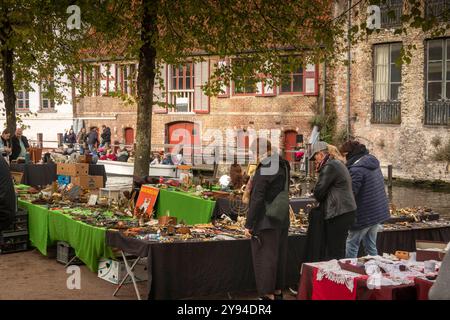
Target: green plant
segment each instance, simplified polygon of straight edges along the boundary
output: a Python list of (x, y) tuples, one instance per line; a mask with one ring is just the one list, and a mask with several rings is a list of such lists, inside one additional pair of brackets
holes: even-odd
[(438, 149), (434, 154), (434, 160), (437, 161), (447, 162), (450, 163), (450, 139), (449, 139), (446, 144), (439, 148)]
[(441, 137), (437, 136), (434, 136), (431, 140), (431, 144), (433, 147), (437, 148), (442, 145)]

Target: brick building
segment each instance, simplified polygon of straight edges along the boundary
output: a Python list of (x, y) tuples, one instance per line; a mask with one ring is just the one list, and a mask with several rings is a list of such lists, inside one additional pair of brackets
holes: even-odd
[[(310, 134), (311, 128), (309, 121), (321, 104), (320, 92), (322, 88), (318, 66), (314, 65), (303, 66), (290, 76), (291, 81), (281, 86), (271, 88), (263, 83), (257, 83), (256, 88), (248, 87), (237, 88), (232, 82), (230, 87), (223, 88), (225, 93), (217, 97), (208, 97), (201, 91), (201, 85), (207, 81), (215, 65), (220, 62), (213, 57), (208, 57), (205, 62), (189, 63), (180, 67), (165, 65), (161, 68), (166, 91), (162, 95), (158, 85), (155, 89), (155, 100), (167, 104), (168, 109), (155, 104), (152, 121), (152, 150), (161, 150), (163, 144), (180, 142), (180, 138), (173, 136), (174, 130), (182, 128), (191, 135), (191, 140), (203, 145), (208, 144), (201, 135), (209, 129), (222, 131), (224, 138), (227, 129), (233, 130), (237, 137), (231, 142), (236, 145), (238, 140), (244, 145), (252, 142), (245, 136), (252, 130), (264, 130), (277, 129), (281, 130), (280, 146), (285, 149), (292, 149), (296, 143), (296, 136), (301, 133), (306, 140)], [(83, 97), (79, 97), (75, 109), (75, 118), (83, 120), (86, 127), (100, 127), (103, 123), (111, 128), (113, 140), (130, 145), (134, 143), (134, 133), (136, 126), (136, 104), (113, 96), (115, 91), (132, 94), (136, 88), (136, 63), (110, 62), (96, 64), (92, 70), (82, 72), (83, 85), (88, 88)]]
[[(439, 147), (434, 146), (438, 140), (443, 147), (450, 139), (450, 30), (442, 37), (435, 39), (419, 30), (411, 29), (407, 35), (395, 35), (394, 31), (400, 24), (399, 14), (408, 10), (407, 1), (389, 0), (390, 8), (381, 7), (381, 30), (351, 48), (351, 56), (350, 121), (352, 134), (367, 145), (371, 151), (382, 161), (383, 169), (392, 163), (394, 176), (408, 179), (439, 180), (450, 181), (447, 163), (434, 161), (434, 155)], [(345, 130), (347, 122), (346, 100), (347, 96), (347, 68), (343, 64), (331, 71), (327, 89), (331, 98), (328, 102), (336, 109), (338, 117), (338, 131)], [(423, 13), (427, 15), (433, 14), (439, 16), (448, 5), (448, 1), (438, 0), (424, 1)], [(416, 46), (412, 51), (411, 63), (399, 67), (394, 64), (401, 47)], [(366, 12), (366, 7), (360, 6), (352, 10), (354, 24), (358, 24), (356, 12)], [(393, 9), (397, 14), (396, 18), (390, 18), (386, 13)], [(341, 11), (346, 9), (347, 1), (341, 1)]]

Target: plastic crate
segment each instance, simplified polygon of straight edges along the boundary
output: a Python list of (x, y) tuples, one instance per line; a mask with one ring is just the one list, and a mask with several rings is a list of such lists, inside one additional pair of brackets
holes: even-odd
[[(67, 243), (62, 241), (58, 241), (57, 244), (57, 249), (56, 258), (57, 262), (64, 264), (67, 264), (75, 255), (74, 249)], [(77, 258), (75, 258), (71, 263), (71, 264), (75, 264), (80, 265), (78, 264), (83, 264), (82, 261)]]
[(58, 175), (57, 177), (57, 181), (59, 185), (66, 185), (71, 183), (71, 178), (70, 176), (62, 175)]
[(28, 243), (29, 239), (27, 231), (12, 232), (8, 231), (2, 232), (3, 242), (0, 246), (0, 254), (5, 253), (10, 253), (24, 251), (28, 250)]

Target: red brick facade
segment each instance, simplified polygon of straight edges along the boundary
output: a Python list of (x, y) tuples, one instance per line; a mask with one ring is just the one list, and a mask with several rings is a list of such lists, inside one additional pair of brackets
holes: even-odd
[[(308, 121), (315, 115), (322, 100), (319, 94), (306, 96), (302, 94), (266, 96), (234, 96), (232, 93), (230, 97), (211, 97), (209, 103), (209, 112), (204, 114), (198, 113), (154, 113), (152, 123), (152, 145), (154, 150), (161, 149), (157, 146), (168, 142), (167, 129), (171, 123), (183, 121), (200, 123), (202, 132), (208, 129), (220, 129), (225, 136), (225, 129), (232, 129), (236, 130), (247, 129), (262, 130), (279, 129), (283, 132), (292, 130), (304, 135), (306, 140), (310, 134), (311, 128)], [(127, 103), (118, 98), (99, 96), (95, 97), (85, 97), (78, 100), (74, 117), (84, 119), (86, 127), (106, 125), (111, 128), (112, 139), (124, 143), (125, 128), (136, 128), (136, 105)], [(316, 86), (318, 92), (322, 90), (319, 68), (316, 68)], [(280, 145), (282, 148), (283, 137)]]

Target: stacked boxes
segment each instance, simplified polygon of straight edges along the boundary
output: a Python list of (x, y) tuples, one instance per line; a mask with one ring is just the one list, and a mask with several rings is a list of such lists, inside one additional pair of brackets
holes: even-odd
[(97, 189), (103, 187), (103, 176), (89, 176), (89, 164), (85, 163), (58, 163), (57, 166), (58, 183), (62, 184), (66, 184), (71, 183), (86, 189)]
[(2, 233), (3, 242), (0, 246), (0, 254), (5, 253), (10, 253), (22, 251), (26, 251), (28, 248), (28, 243), (29, 239), (28, 232), (28, 214), (26, 210), (22, 209), (18, 209), (16, 213), (10, 230), (4, 231)]

